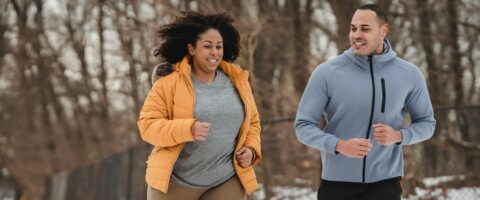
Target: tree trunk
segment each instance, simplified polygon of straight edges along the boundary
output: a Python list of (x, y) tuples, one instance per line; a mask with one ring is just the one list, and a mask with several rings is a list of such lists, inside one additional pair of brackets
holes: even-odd
[(337, 27), (336, 34), (333, 39), (337, 47), (339, 54), (346, 50), (350, 47), (349, 36), (350, 30), (351, 20), (355, 11), (360, 7), (360, 0), (328, 0), (333, 12), (337, 22)]

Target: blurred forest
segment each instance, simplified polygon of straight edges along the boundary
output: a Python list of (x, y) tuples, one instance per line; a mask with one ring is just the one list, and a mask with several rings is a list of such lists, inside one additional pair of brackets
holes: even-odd
[[(146, 187), (144, 179), (146, 157), (151, 147), (140, 139), (136, 123), (144, 99), (151, 86), (150, 79), (151, 69), (161, 61), (151, 53), (162, 42), (155, 36), (159, 26), (169, 22), (182, 11), (191, 10), (206, 13), (227, 12), (233, 15), (242, 38), (242, 51), (237, 63), (251, 72), (250, 79), (262, 121), (262, 140), (264, 159), (256, 169), (264, 199), (271, 199), (277, 186), (318, 188), (321, 165), (319, 152), (300, 144), (295, 137), (292, 121), (301, 95), (313, 68), (319, 64), (341, 53), (349, 47), (348, 36), (351, 18), (356, 8), (365, 3), (376, 2), (386, 9), (391, 27), (389, 38), (399, 56), (418, 65), (427, 79), (437, 121), (435, 136), (426, 143), (404, 147), (406, 175), (402, 181), (405, 197), (416, 194), (415, 188), (423, 188), (428, 190), (480, 186), (480, 79), (480, 0), (382, 0), (376, 1), (342, 0), (126, 0), (2, 0), (0, 7), (0, 199), (99, 199), (145, 199)], [(453, 176), (449, 180), (431, 187), (421, 182), (424, 177)], [(261, 198), (253, 194), (252, 199)]]

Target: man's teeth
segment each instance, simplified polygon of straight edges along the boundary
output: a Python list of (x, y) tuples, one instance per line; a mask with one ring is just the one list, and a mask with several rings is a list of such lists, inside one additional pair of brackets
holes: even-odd
[(217, 62), (217, 59), (207, 59), (208, 61), (213, 63)]
[(355, 45), (364, 45), (364, 43), (362, 42), (354, 42)]

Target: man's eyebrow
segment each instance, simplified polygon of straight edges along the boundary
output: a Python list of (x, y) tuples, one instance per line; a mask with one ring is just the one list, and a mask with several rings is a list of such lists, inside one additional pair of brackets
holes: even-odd
[(362, 24), (364, 25), (354, 26), (356, 25), (352, 25), (351, 24), (350, 29), (362, 29), (366, 30), (372, 28), (370, 27), (372, 26), (368, 25)]
[[(363, 27), (367, 27), (371, 25), (367, 24), (361, 24), (360, 26)], [(353, 24), (349, 25), (352, 27), (355, 27), (355, 25)]]

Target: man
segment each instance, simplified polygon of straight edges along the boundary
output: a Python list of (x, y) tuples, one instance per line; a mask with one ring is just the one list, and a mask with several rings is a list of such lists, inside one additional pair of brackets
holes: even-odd
[[(384, 13), (380, 7), (374, 4), (362, 5), (355, 13), (351, 21), (350, 40), (351, 48), (332, 60), (322, 64), (313, 71), (300, 102), (295, 122), (296, 133), (299, 141), (306, 145), (320, 150), (322, 161), (322, 181), (318, 191), (318, 199), (338, 200), (373, 199), (389, 200), (401, 198), (400, 180), (403, 175), (403, 163), (402, 146), (421, 142), (430, 138), (433, 134), (436, 122), (424, 77), (415, 65), (397, 57), (386, 37), (389, 27)], [(409, 112), (412, 122), (407, 128), (400, 128), (403, 121), (403, 112)], [(327, 122), (323, 130), (317, 126), (323, 114)]]

